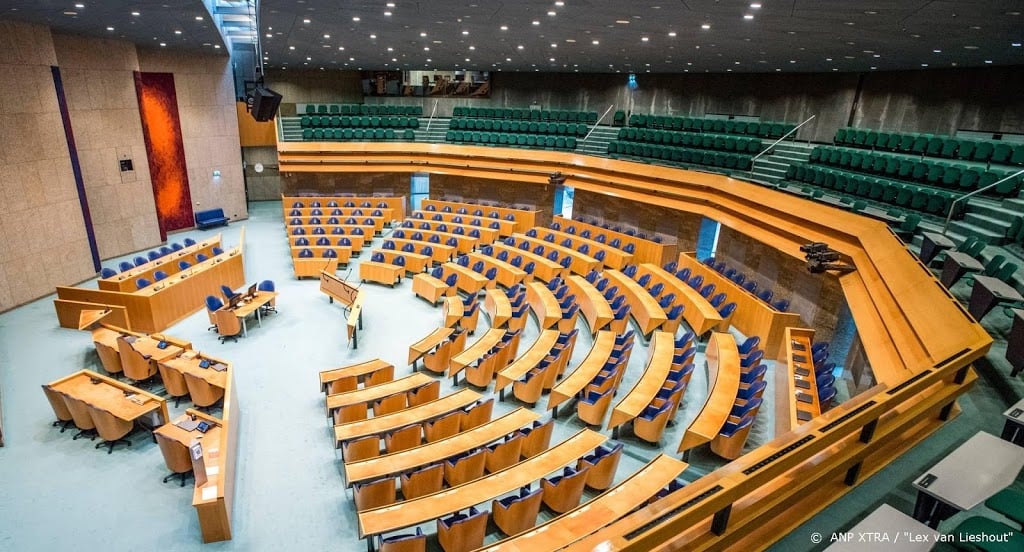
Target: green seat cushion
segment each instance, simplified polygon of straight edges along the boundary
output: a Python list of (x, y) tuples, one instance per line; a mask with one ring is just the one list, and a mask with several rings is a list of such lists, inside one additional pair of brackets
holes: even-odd
[[(954, 546), (969, 550), (979, 549), (988, 552), (1018, 552), (1024, 549), (1024, 535), (1016, 531), (1011, 527), (999, 522), (984, 517), (976, 516), (965, 520), (955, 527), (952, 533), (957, 539)], [(1003, 535), (1010, 535), (1006, 542), (979, 542), (983, 540), (993, 541), (995, 536), (1002, 540)], [(960, 537), (970, 535), (970, 539), (960, 540)]]

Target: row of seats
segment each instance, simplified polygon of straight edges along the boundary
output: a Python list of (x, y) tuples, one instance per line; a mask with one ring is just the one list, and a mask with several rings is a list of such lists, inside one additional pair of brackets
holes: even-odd
[(693, 344), (694, 332), (688, 332), (675, 340), (671, 367), (655, 396), (633, 422), (633, 429), (636, 436), (646, 441), (658, 445), (667, 425), (672, 422), (680, 406), (694, 368), (693, 359), (697, 350)]
[(392, 140), (415, 141), (415, 135), (414, 131), (410, 129), (406, 129), (400, 137), (393, 129), (353, 129), (349, 128), (341, 129), (342, 128), (313, 129), (307, 128), (302, 131), (303, 140), (310, 141), (339, 140)]
[(752, 427), (763, 401), (762, 397), (766, 386), (764, 379), (768, 367), (761, 363), (763, 352), (758, 346), (760, 342), (759, 336), (752, 336), (738, 347), (740, 355), (740, 382), (736, 396), (728, 418), (711, 445), (713, 451), (724, 458), (734, 459), (740, 456), (747, 437)]
[[(310, 235), (326, 235), (329, 233), (333, 235), (345, 235), (345, 229), (339, 226), (334, 228), (329, 232), (324, 226), (317, 226), (311, 230)], [(302, 236), (307, 234), (306, 229), (300, 225), (292, 228), (290, 234), (294, 236)], [(351, 230), (351, 234), (362, 236), (366, 234), (362, 228), (358, 227)], [(373, 219), (366, 219), (362, 222), (364, 226), (373, 226)], [(345, 224), (352, 225), (356, 224), (355, 219), (346, 219)]]
[(495, 119), (501, 119), (531, 121), (550, 121), (572, 123), (586, 123), (593, 124), (598, 122), (598, 114), (594, 112), (558, 110), (537, 110), (531, 109), (499, 108), (455, 107), (453, 111), (453, 117), (457, 118), (461, 117)]
[(752, 156), (745, 154), (721, 153), (706, 150), (667, 146), (653, 145), (614, 140), (608, 143), (608, 153), (613, 156), (619, 155), (639, 157), (668, 161), (676, 163), (705, 165), (728, 169), (749, 170), (752, 163)]
[(480, 119), (467, 119), (460, 118), (449, 120), (449, 130), (467, 130), (494, 131), (520, 133), (586, 136), (589, 127), (585, 124), (536, 122), (525, 122), (502, 120)]
[[(449, 205), (444, 205), (439, 212), (446, 213), (467, 214), (471, 214), (474, 216), (484, 216), (483, 209), (475, 208), (473, 212), (469, 213), (468, 208), (464, 206), (454, 209)], [(491, 210), (485, 215), (489, 218), (497, 219), (500, 218), (500, 212)], [(437, 211), (437, 208), (431, 204), (425, 207), (424, 211), (432, 212)], [(515, 216), (510, 213), (506, 215), (505, 220), (511, 221), (515, 222)], [(469, 204), (471, 206), (476, 207), (475, 205)]]
[[(759, 290), (759, 284), (744, 273), (734, 268), (730, 267), (723, 261), (718, 260), (713, 257), (707, 257), (702, 263), (758, 297), (763, 302), (782, 312), (786, 312), (789, 307), (789, 301), (785, 299), (778, 299), (773, 302), (774, 296), (774, 291), (766, 287)], [(664, 266), (665, 270), (675, 274), (677, 266), (675, 262), (670, 262)], [(680, 279), (689, 280), (689, 272), (684, 269), (679, 274)]]
[(744, 153), (751, 153), (756, 154), (762, 150), (762, 140), (758, 138), (737, 137), (728, 135), (698, 134), (665, 130), (623, 128), (618, 131), (617, 139), (628, 141), (689, 147)]
[(141, 256), (136, 256), (131, 262), (127, 261), (120, 262), (117, 270), (107, 267), (101, 269), (101, 278), (110, 278), (115, 276), (120, 272), (125, 272), (141, 266), (188, 247), (195, 245), (196, 241), (190, 238), (186, 238), (183, 245), (176, 242), (158, 249), (149, 251), (145, 257)]
[(409, 128), (414, 129), (419, 127), (419, 119), (412, 117), (388, 116), (390, 117), (362, 116), (351, 117), (347, 116), (301, 116), (300, 123), (301, 128), (325, 128), (329, 127), (342, 128)]
[(552, 149), (563, 149), (572, 150), (576, 148), (577, 142), (575, 137), (567, 137), (547, 135), (519, 134), (510, 134), (491, 132), (466, 132), (449, 130), (446, 135), (446, 142), (461, 143), (518, 146)]
[(1024, 143), (1010, 143), (999, 140), (982, 140), (924, 133), (910, 133), (888, 132), (870, 129), (848, 128), (838, 128), (834, 137), (834, 144), (923, 155), (933, 157), (1005, 164), (1024, 165)]
[[(738, 306), (735, 302), (728, 302), (728, 295), (724, 292), (715, 293), (716, 289), (715, 283), (709, 283), (705, 285), (703, 276), (697, 275), (688, 279), (689, 270), (683, 269), (676, 277), (697, 291), (719, 312), (723, 319), (728, 319)], [(651, 274), (645, 274), (637, 278), (638, 270), (636, 265), (627, 265), (623, 270), (623, 274), (637, 281), (640, 286), (645, 288), (651, 296), (658, 300), (662, 308), (671, 310), (667, 311), (669, 320), (673, 320), (681, 315), (682, 309), (676, 309), (682, 304), (673, 306), (676, 298), (673, 293), (662, 294), (666, 291), (663, 283), (658, 283), (648, 286), (651, 280)]]
[[(313, 208), (323, 208), (321, 207), (334, 208), (340, 207), (347, 208), (353, 208), (357, 207), (356, 203), (351, 200), (347, 200), (340, 206), (338, 201), (334, 200), (328, 201), (324, 206), (320, 200), (313, 200), (309, 203), (308, 207)], [(307, 207), (306, 202), (297, 200), (292, 203), (291, 209), (301, 209)], [(364, 200), (357, 206), (361, 208), (369, 208), (374, 207), (370, 201)], [(376, 204), (376, 208), (381, 209), (388, 208), (388, 202), (381, 201)]]
[[(658, 236), (649, 236), (635, 228), (627, 226), (623, 227), (618, 224), (613, 224), (597, 219), (590, 219), (584, 216), (574, 216), (572, 220), (585, 225), (589, 225), (598, 228), (624, 234), (630, 237), (651, 241), (655, 243), (661, 243), (662, 239)], [(603, 243), (607, 241), (607, 236), (599, 232), (592, 232), (591, 229), (583, 228), (579, 233), (580, 237), (594, 240)], [(576, 227), (572, 225), (567, 225), (564, 231), (570, 234), (576, 234)], [(553, 221), (550, 226), (554, 230), (562, 230), (561, 224), (557, 221)], [(621, 244), (617, 243), (613, 247), (619, 248)], [(614, 243), (617, 238), (613, 238), (611, 243)]]
[(836, 363), (828, 361), (830, 351), (829, 342), (817, 342), (812, 345), (811, 354), (815, 372), (815, 376), (819, 406), (822, 413), (826, 412), (832, 405), (837, 393), (835, 386), (836, 381), (834, 374)]
[[(859, 172), (881, 175), (890, 178), (964, 191), (969, 191), (988, 186), (1011, 175), (1013, 173), (997, 169), (986, 169), (982, 166), (970, 166), (939, 161), (923, 160), (904, 155), (879, 152), (866, 152), (855, 149), (826, 146), (818, 146), (810, 153), (810, 163), (828, 165)], [(1019, 191), (1022, 179), (1018, 177), (1002, 183), (985, 193), (1000, 196), (1013, 196)]]
[[(917, 186), (821, 166), (794, 164), (787, 171), (787, 179), (815, 185), (825, 189), (855, 195), (899, 207), (941, 216), (947, 215), (956, 197), (954, 193), (925, 186)], [(852, 210), (861, 210), (866, 207), (866, 203), (853, 202)], [(962, 202), (953, 217), (959, 216), (963, 208)]]
[(343, 115), (401, 115), (417, 117), (422, 116), (422, 106), (416, 105), (385, 105), (363, 104), (305, 104), (304, 113), (308, 115), (338, 114)]
[[(677, 130), (693, 132), (709, 132), (758, 136), (768, 138), (780, 138), (797, 126), (791, 123), (766, 121), (760, 122), (750, 122), (713, 118), (680, 117), (659, 115), (632, 114), (629, 118), (629, 126), (634, 127)], [(616, 121), (618, 116), (619, 111), (616, 115)]]

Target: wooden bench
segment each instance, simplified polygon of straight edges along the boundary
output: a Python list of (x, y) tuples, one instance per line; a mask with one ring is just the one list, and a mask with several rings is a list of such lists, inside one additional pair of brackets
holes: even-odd
[[(342, 238), (347, 238), (351, 243), (354, 252), (357, 256), (364, 246), (371, 244), (374, 234), (374, 230), (373, 226), (363, 225), (329, 225), (324, 227), (325, 234), (313, 234), (312, 228), (318, 227), (303, 227), (305, 233), (300, 235), (292, 234), (290, 228), (288, 235), (289, 244), (294, 247), (300, 246), (297, 241), (304, 238), (309, 241), (310, 246), (314, 244), (316, 239), (323, 237), (328, 238), (332, 244), (336, 244)], [(362, 233), (356, 233), (357, 229)]]
[(561, 227), (561, 231), (566, 232), (568, 228), (575, 227), (577, 236), (584, 230), (591, 230), (591, 239), (595, 239), (599, 235), (605, 235), (605, 243), (610, 243), (617, 238), (620, 242), (620, 249), (628, 244), (633, 244), (635, 249), (633, 254), (636, 262), (643, 263), (647, 262), (661, 265), (670, 261), (676, 253), (676, 244), (660, 243), (593, 225), (555, 215), (552, 219), (552, 225), (558, 223)]
[[(516, 230), (516, 222), (503, 219), (497, 219), (483, 216), (483, 215), (476, 216), (469, 214), (463, 214), (434, 211), (417, 210), (413, 212), (414, 220), (429, 220), (433, 221), (435, 216), (441, 216), (440, 220), (446, 222), (454, 222), (456, 217), (462, 217), (471, 227), (492, 230), (498, 232), (500, 237), (509, 236), (513, 234)], [(415, 218), (416, 213), (423, 215), (423, 219)]]
[(412, 245), (417, 253), (422, 254), (425, 247), (431, 247), (431, 260), (433, 264), (437, 264), (446, 262), (452, 259), (456, 252), (455, 247), (450, 246), (439, 243), (434, 243), (394, 237), (388, 237), (384, 240), (394, 242), (396, 246), (396, 250), (400, 250), (406, 245)]
[(467, 389), (460, 390), (435, 400), (412, 407), (372, 418), (339, 424), (334, 426), (335, 448), (341, 448), (341, 443), (373, 435), (382, 435), (411, 424), (420, 423), (470, 406), (480, 400), (481, 396), (474, 391)]
[(412, 289), (414, 295), (419, 296), (435, 306), (444, 296), (454, 296), (456, 291), (454, 286), (449, 286), (439, 279), (425, 273), (414, 274)]
[(391, 287), (401, 282), (402, 276), (405, 271), (404, 267), (373, 261), (362, 261), (359, 265), (359, 276), (362, 282), (368, 281), (375, 282), (387, 285)]
[[(427, 230), (450, 233), (457, 236), (460, 235), (471, 237), (471, 232), (475, 230), (479, 233), (479, 238), (473, 238), (485, 243), (491, 243), (499, 238), (499, 230), (482, 226), (482, 220), (480, 226), (464, 223), (456, 223), (452, 221), (438, 220), (433, 220), (432, 216), (421, 219), (415, 218), (406, 218), (401, 227), (408, 229)], [(464, 233), (460, 234), (455, 232), (455, 228), (459, 229)], [(414, 226), (408, 226), (410, 222)], [(424, 224), (428, 227), (423, 229)]]
[(333, 274), (338, 270), (338, 258), (305, 258), (293, 257), (292, 259), (294, 276), (299, 279), (307, 277), (312, 277), (319, 278), (322, 271)]
[(394, 366), (378, 358), (361, 363), (323, 371), (319, 373), (320, 384), (323, 392), (329, 395), (357, 389), (360, 383), (367, 387), (393, 380), (394, 374)]
[(731, 334), (715, 332), (711, 336), (705, 352), (709, 375), (709, 392), (705, 403), (695, 419), (685, 431), (676, 452), (684, 453), (684, 461), (688, 458), (690, 450), (715, 438), (727, 420), (737, 395), (740, 381), (740, 360), (736, 340)]
[(451, 274), (457, 275), (456, 285), (457, 289), (469, 295), (474, 295), (485, 289), (495, 288), (495, 282), (487, 279), (484, 275), (472, 271), (469, 267), (465, 267), (453, 262), (449, 262), (442, 265), (443, 274), (442, 279), (446, 281)]

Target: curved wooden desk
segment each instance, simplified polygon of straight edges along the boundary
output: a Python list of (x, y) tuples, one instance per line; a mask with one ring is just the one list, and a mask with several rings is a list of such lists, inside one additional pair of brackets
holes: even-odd
[(557, 330), (548, 329), (542, 331), (538, 338), (525, 353), (521, 355), (506, 367), (497, 373), (497, 380), (495, 391), (500, 391), (502, 401), (505, 387), (518, 380), (535, 367), (548, 355), (555, 344), (560, 334)]
[(645, 408), (649, 405), (663, 385), (672, 367), (672, 362), (674, 351), (674, 335), (669, 332), (654, 332), (651, 345), (648, 349), (648, 356), (643, 375), (625, 397), (615, 405), (608, 423), (608, 428), (617, 430), (618, 426), (632, 420), (641, 414)]
[(521, 256), (523, 260), (522, 266), (524, 267), (532, 261), (535, 265), (533, 276), (546, 282), (561, 274), (565, 271), (559, 264), (544, 257), (536, 255), (529, 251), (525, 251), (518, 248), (506, 245), (502, 242), (492, 244), (496, 256), (499, 251), (507, 251), (509, 255), (509, 260), (513, 259), (517, 256)]
[(552, 291), (544, 284), (540, 282), (532, 282), (526, 285), (526, 298), (531, 308), (534, 312), (540, 328), (547, 329), (555, 325), (561, 318), (562, 311), (559, 302), (555, 297)]
[(449, 328), (453, 326), (463, 318), (465, 311), (465, 307), (461, 298), (457, 296), (447, 296), (443, 298), (442, 309), (443, 327)]
[(490, 319), (492, 328), (500, 328), (505, 327), (512, 315), (512, 309), (509, 298), (504, 291), (496, 289), (489, 289), (485, 291), (485, 296), (482, 308), (488, 315)]
[(536, 481), (587, 454), (606, 440), (605, 436), (588, 429), (583, 429), (568, 439), (528, 459), (479, 479), (435, 493), (397, 504), (363, 511), (358, 514), (359, 534), (363, 538), (420, 524), (478, 504), (484, 503), (504, 494)]
[[(734, 302), (738, 305), (728, 322), (746, 336), (761, 336), (761, 346), (767, 358), (783, 361), (786, 357), (785, 331), (787, 327), (798, 327), (802, 325), (800, 315), (794, 312), (781, 312), (716, 271), (697, 261), (695, 257), (687, 253), (680, 253), (678, 260), (679, 269), (689, 267), (694, 275), (699, 274), (704, 276), (704, 285), (714, 282), (717, 292), (727, 292), (727, 302)], [(725, 327), (719, 326), (719, 331), (727, 331)]]
[[(566, 256), (571, 257), (570, 271), (575, 274), (586, 275), (592, 270), (600, 270), (603, 264), (587, 254), (580, 253), (572, 248), (559, 245), (557, 242), (547, 242), (539, 238), (530, 237), (523, 234), (515, 234), (513, 237), (515, 238), (518, 246), (525, 242), (530, 244), (531, 251), (537, 246), (543, 246), (545, 249), (545, 259), (551, 250), (558, 252), (558, 264)], [(545, 229), (537, 228), (538, 235)]]
[(707, 362), (710, 382), (708, 397), (697, 417), (686, 430), (676, 452), (683, 452), (710, 441), (715, 438), (727, 420), (736, 399), (740, 381), (740, 359), (735, 339), (731, 334), (714, 332), (711, 337), (705, 352)]
[(654, 298), (644, 288), (621, 272), (611, 269), (606, 269), (603, 274), (610, 280), (609, 286), (618, 286), (621, 293), (626, 296), (626, 301), (631, 307), (630, 312), (637, 324), (643, 335), (647, 336), (667, 321), (666, 313)]
[[(455, 332), (453, 328), (446, 326), (434, 330), (429, 334), (409, 347), (408, 358), (408, 364), (413, 364), (415, 369), (415, 363), (424, 355), (450, 337)], [(455, 298), (455, 299), (461, 306), (461, 300)]]
[(441, 279), (446, 281), (451, 274), (457, 275), (456, 286), (457, 288), (469, 295), (475, 295), (485, 288), (495, 288), (495, 282), (489, 280), (482, 274), (472, 271), (469, 267), (465, 267), (453, 262), (449, 262), (442, 265), (443, 271)]
[(169, 276), (173, 276), (181, 271), (178, 263), (185, 261), (194, 266), (199, 263), (196, 256), (201, 253), (209, 258), (214, 256), (212, 251), (214, 247), (221, 247), (221, 233), (214, 238), (197, 243), (117, 274), (109, 278), (101, 278), (97, 280), (97, 287), (102, 290), (109, 291), (117, 291), (130, 293), (137, 290), (136, 279), (144, 278), (150, 281), (155, 281), (154, 273), (159, 270), (164, 272)]
[(578, 275), (571, 275), (565, 281), (569, 287), (571, 293), (576, 295), (576, 300), (587, 322), (592, 334), (604, 329), (613, 320), (614, 316), (609, 304), (600, 291), (584, 278)]
[(526, 532), (500, 541), (482, 550), (490, 552), (504, 551), (513, 552), (552, 552), (565, 548), (598, 528), (608, 525), (646, 503), (682, 473), (689, 465), (668, 455), (661, 453), (634, 474), (593, 499)]
[(651, 285), (662, 282), (666, 289), (665, 293), (676, 293), (676, 302), (684, 306), (683, 318), (692, 329), (696, 335), (700, 336), (723, 324), (723, 319), (716, 309), (696, 290), (669, 273), (659, 266), (645, 263), (638, 266), (636, 277), (640, 277), (647, 274), (651, 274)]
[(524, 281), (531, 281), (533, 277), (528, 275), (520, 268), (515, 267), (505, 262), (478, 252), (473, 252), (468, 254), (471, 266), (477, 262), (482, 262), (485, 268), (484, 274), (490, 269), (495, 268), (497, 272), (495, 279), (498, 284), (506, 288), (510, 288)]
[(375, 249), (372, 253), (380, 253), (384, 258), (384, 262), (390, 264), (397, 264), (393, 261), (399, 256), (404, 257), (406, 262), (405, 267), (405, 272), (414, 274), (424, 272), (430, 267), (431, 257), (413, 252), (406, 252), (398, 250), (380, 249)]
[(585, 229), (590, 229), (592, 238), (604, 234), (607, 243), (617, 238), (623, 247), (627, 244), (633, 244), (635, 250), (633, 255), (636, 262), (648, 262), (660, 265), (669, 261), (676, 251), (676, 244), (660, 243), (604, 228), (594, 225), (564, 218), (559, 215), (552, 216), (552, 221), (560, 223), (563, 231), (570, 226), (576, 226), (578, 236)]
[(491, 328), (473, 344), (458, 354), (452, 357), (447, 375), (451, 377), (455, 380), (457, 376), (465, 367), (481, 358), (485, 353), (498, 344), (507, 331), (500, 328)]
[(409, 425), (433, 419), (456, 410), (465, 408), (482, 398), (480, 394), (468, 389), (460, 390), (432, 401), (398, 411), (364, 420), (345, 423), (334, 426), (335, 447), (340, 449), (342, 442), (372, 435), (381, 435)]
[(389, 240), (394, 242), (396, 246), (396, 250), (401, 250), (404, 245), (411, 244), (417, 252), (422, 251), (424, 247), (429, 246), (432, 250), (431, 261), (434, 263), (443, 263), (449, 261), (454, 255), (456, 251), (455, 247), (439, 243), (430, 243), (424, 240), (421, 241), (404, 238), (389, 237), (385, 237), (385, 242)]
[(538, 236), (542, 238), (549, 234), (555, 237), (555, 243), (560, 244), (566, 239), (572, 240), (572, 244), (571, 248), (579, 252), (580, 246), (585, 244), (589, 247), (590, 253), (585, 254), (592, 257), (599, 251), (605, 252), (604, 266), (615, 269), (621, 270), (626, 264), (630, 264), (633, 260), (634, 255), (595, 240), (549, 228), (538, 228)]
[(364, 460), (343, 464), (347, 486), (364, 481), (370, 481), (407, 472), (486, 445), (530, 424), (539, 418), (539, 414), (520, 407), (499, 418), (455, 435), (409, 449)]
[[(441, 215), (441, 221), (452, 223), (456, 217), (462, 217), (466, 224), (472, 228), (477, 228), (486, 229), (499, 232), (499, 236), (509, 236), (515, 232), (516, 224), (514, 221), (509, 221), (502, 219), (495, 219), (482, 216), (475, 216), (467, 214), (447, 213), (443, 213), (439, 211), (431, 211), (417, 210), (412, 214), (419, 213), (423, 214), (424, 219), (413, 219), (416, 220), (433, 220), (434, 215)], [(498, 223), (498, 229), (493, 229), (489, 226), (496, 222)], [(478, 221), (480, 225), (475, 225), (473, 221)]]
[(322, 392), (327, 393), (331, 383), (341, 380), (351, 378), (357, 379), (381, 370), (393, 370), (395, 366), (378, 358), (361, 363), (319, 372), (319, 378)]
[(557, 417), (557, 407), (564, 402), (576, 396), (598, 373), (607, 361), (614, 347), (616, 335), (613, 331), (599, 331), (594, 339), (592, 348), (585, 359), (571, 374), (555, 386), (551, 390), (546, 408), (554, 411), (553, 416)]
[[(473, 230), (477, 230), (480, 234), (479, 238), (474, 238), (483, 243), (491, 243), (499, 238), (499, 231), (485, 226), (475, 226), (464, 223), (457, 223), (446, 221), (433, 221), (428, 217), (423, 219), (406, 218), (404, 222), (411, 222), (415, 225), (412, 227), (402, 226), (408, 230), (412, 229), (423, 230), (422, 223), (426, 223), (430, 230), (449, 233), (456, 237), (460, 235), (471, 237), (469, 234)], [(455, 228), (460, 228), (464, 231), (463, 235), (450, 231)], [(442, 230), (438, 228), (443, 224), (450, 230)]]
[(363, 404), (368, 406), (374, 401), (400, 393), (404, 393), (435, 381), (429, 375), (421, 373), (414, 373), (405, 377), (381, 384), (341, 393), (328, 395), (326, 400), (327, 416), (331, 416), (334, 410), (345, 407)]
[[(534, 210), (513, 209), (467, 203), (434, 199), (424, 199), (421, 204), (422, 209), (426, 210), (429, 206), (433, 206), (437, 212), (441, 212), (445, 206), (452, 208), (452, 215), (457, 214), (458, 208), (465, 208), (469, 214), (479, 209), (484, 213), (483, 219), (489, 224), (491, 220), (507, 221), (507, 216), (512, 215), (515, 226), (514, 231), (522, 232), (536, 225), (536, 217), (542, 211)], [(500, 217), (496, 219), (489, 216), (491, 212), (496, 212)], [(469, 215), (464, 213), (464, 217)], [(423, 211), (431, 213), (431, 211)]]

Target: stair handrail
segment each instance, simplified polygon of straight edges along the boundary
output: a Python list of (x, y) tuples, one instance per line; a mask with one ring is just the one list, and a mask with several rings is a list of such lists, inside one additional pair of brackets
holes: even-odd
[(591, 135), (601, 123), (610, 111), (614, 108), (614, 103), (608, 107), (608, 108), (582, 140), (580, 142), (580, 146), (587, 141)]
[(429, 132), (431, 124), (436, 112), (438, 106), (439, 100), (435, 99), (435, 102), (433, 108), (429, 117), (425, 132)]
[(1006, 181), (1021, 175), (1024, 174), (1024, 169), (1022, 169), (993, 183), (977, 190), (973, 191), (953, 200), (950, 206), (949, 212), (947, 216), (941, 234), (946, 235), (950, 223), (953, 216), (956, 211), (955, 207), (959, 203), (973, 196), (988, 190)]
[(816, 117), (816, 115), (811, 115), (810, 117), (792, 129), (756, 155), (751, 160), (751, 167), (750, 172), (753, 172), (754, 164), (758, 159), (773, 148), (782, 141), (788, 137), (810, 121)]

